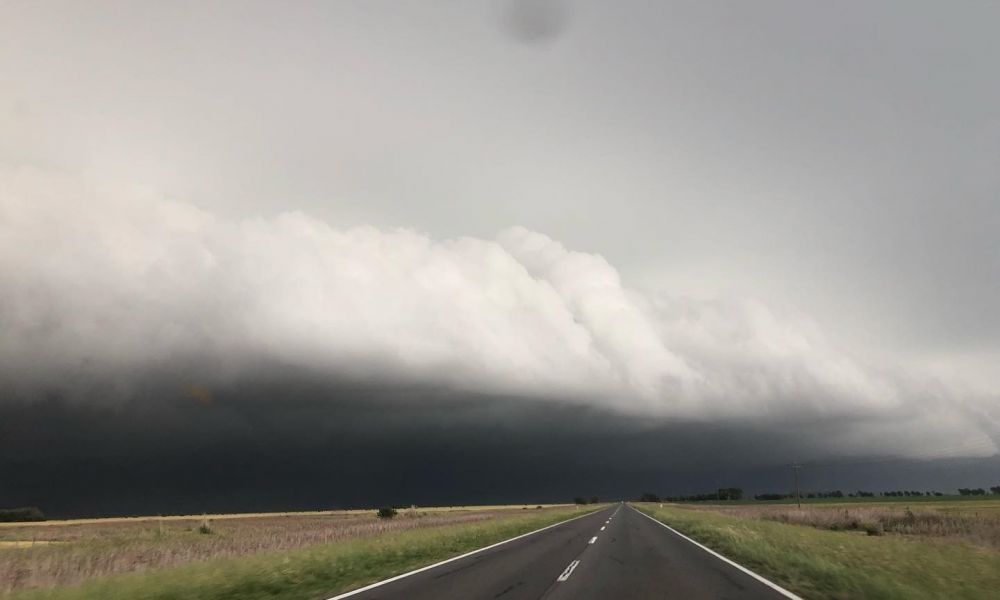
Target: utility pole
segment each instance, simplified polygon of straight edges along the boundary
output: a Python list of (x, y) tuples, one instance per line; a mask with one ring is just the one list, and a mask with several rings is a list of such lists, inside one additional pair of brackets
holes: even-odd
[(798, 508), (801, 509), (801, 504), (799, 488), (799, 471), (802, 467), (802, 465), (794, 462), (791, 466), (792, 470), (793, 469), (795, 489), (795, 496)]

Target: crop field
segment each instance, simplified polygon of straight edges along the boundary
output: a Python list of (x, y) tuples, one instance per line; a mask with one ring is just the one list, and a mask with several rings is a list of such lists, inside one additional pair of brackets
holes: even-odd
[[(134, 577), (189, 565), (208, 565), (255, 556), (280, 557), (316, 548), (359, 547), (367, 541), (392, 539), (404, 541), (422, 539), (419, 532), (440, 532), (461, 538), (462, 532), (477, 532), (476, 539), (494, 530), (500, 534), (572, 516), (582, 510), (568, 505), (515, 506), (417, 508), (400, 510), (394, 519), (378, 519), (374, 510), (123, 518), (0, 524), (0, 593), (19, 598), (25, 590), (73, 589), (68, 586), (130, 574)], [(99, 595), (79, 597), (111, 597), (106, 590)], [(385, 568), (391, 570), (399, 566), (395, 560)]]
[(639, 504), (635, 506), (676, 529), (806, 597), (833, 599), (864, 598), (893, 599), (950, 598), (982, 599), (995, 598), (1000, 585), (1000, 501), (993, 499), (906, 499), (886, 501), (878, 497), (871, 501), (812, 501), (799, 508), (793, 503)]

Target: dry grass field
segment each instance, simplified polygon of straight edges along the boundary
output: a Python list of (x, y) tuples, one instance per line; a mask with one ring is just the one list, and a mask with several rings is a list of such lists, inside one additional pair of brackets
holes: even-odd
[(791, 505), (726, 505), (685, 506), (692, 509), (713, 511), (741, 518), (761, 519), (836, 531), (855, 531), (873, 535), (899, 535), (965, 542), (981, 547), (1000, 550), (1000, 500), (946, 501), (937, 502), (919, 502), (911, 506), (898, 502), (838, 503), (805, 505), (801, 508)]
[(389, 533), (453, 525), (486, 522), (524, 513), (544, 514), (557, 510), (566, 510), (566, 506), (548, 505), (540, 509), (518, 506), (420, 508), (400, 510), (395, 519), (378, 519), (373, 510), (256, 514), (122, 518), (0, 524), (0, 593), (29, 589), (71, 585), (87, 580), (125, 573), (150, 570), (227, 557), (237, 557), (276, 551), (287, 551), (335, 542), (376, 537)]

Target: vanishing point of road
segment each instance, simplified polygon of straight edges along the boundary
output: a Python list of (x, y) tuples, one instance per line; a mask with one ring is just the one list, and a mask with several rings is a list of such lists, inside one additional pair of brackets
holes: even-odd
[(501, 545), (360, 591), (335, 597), (356, 600), (434, 600), (451, 599), (474, 600), (593, 600), (602, 599), (765, 600), (788, 599), (797, 597), (713, 554), (626, 504), (616, 504), (609, 507)]

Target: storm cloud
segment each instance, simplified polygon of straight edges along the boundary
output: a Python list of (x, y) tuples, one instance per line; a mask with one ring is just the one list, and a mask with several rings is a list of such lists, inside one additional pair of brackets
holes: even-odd
[(165, 200), (148, 191), (108, 188), (27, 168), (3, 170), (0, 220), (2, 364), (12, 397), (31, 398), (52, 390), (71, 401), (111, 403), (136, 400), (151, 379), (175, 373), (177, 387), (205, 402), (216, 388), (252, 378), (264, 363), (282, 380), (281, 366), (339, 381), (431, 387), (461, 393), (577, 403), (609, 411), (667, 421), (764, 423), (776, 428), (791, 422), (845, 420), (853, 424), (823, 438), (830, 448), (850, 448), (850, 452), (918, 452), (972, 441), (972, 454), (992, 453), (998, 430), (993, 400), (897, 365), (866, 365), (828, 342), (819, 325), (798, 313), (781, 313), (753, 299), (695, 300), (644, 294), (623, 284), (616, 268), (599, 255), (571, 250), (544, 234), (517, 227), (501, 231), (494, 240), (467, 238), (436, 240), (410, 229), (338, 228), (298, 211), (270, 218), (226, 219), (183, 202)]
[(66, 514), (324, 506), (337, 503), (559, 500), (578, 493), (700, 492), (719, 484), (771, 492), (787, 484), (787, 463), (801, 461), (806, 486), (982, 486), (995, 474), (1000, 434), (1000, 90), (996, 3), (934, 4), (877, 0), (860, 9), (778, 0), (755, 3), (611, 3), (565, 0), (415, 3), (350, 2), (82, 3), (0, 2), (0, 480), (0, 504), (33, 504)]

